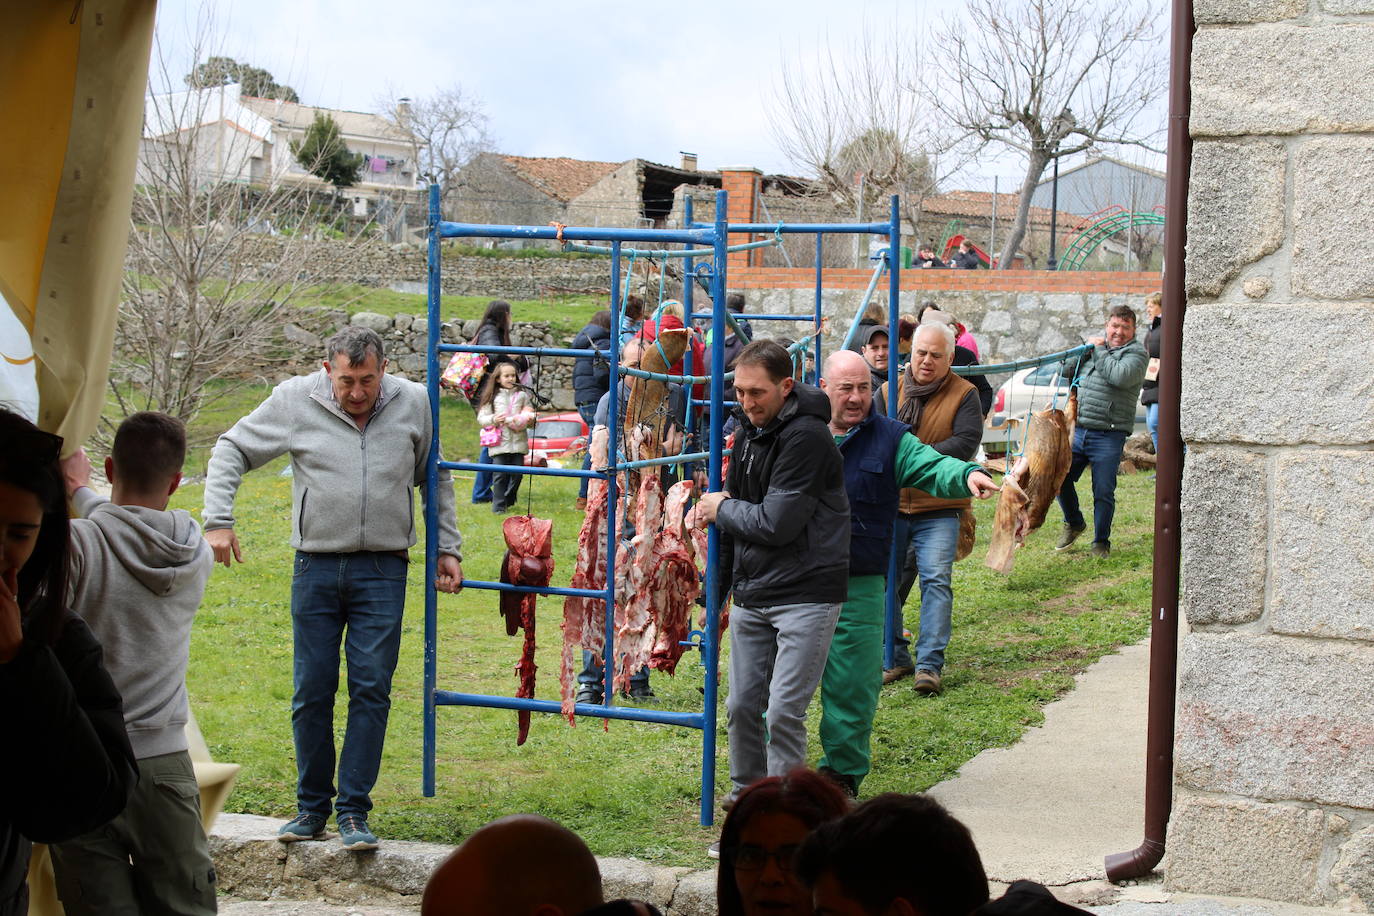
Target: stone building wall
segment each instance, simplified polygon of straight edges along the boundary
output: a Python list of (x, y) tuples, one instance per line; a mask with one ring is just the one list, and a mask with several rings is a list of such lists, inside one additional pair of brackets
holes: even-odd
[(1189, 209), (1182, 431), (1188, 443), (1183, 498), (1183, 608), (1190, 631), (1182, 638), (1174, 807), (1165, 873), (1172, 888), (1374, 910), (1374, 550), (1374, 305), (1374, 258), (1367, 243), (1374, 231), (1374, 97), (1368, 90), (1374, 71), (1374, 1), (1354, 0), (1196, 0), (1192, 128), (1195, 141)]
[(642, 178), (639, 159), (632, 159), (623, 163), (595, 183), (567, 205), (565, 217), (561, 221), (568, 225), (581, 226), (609, 226), (635, 228), (644, 228), (646, 224), (642, 217)]

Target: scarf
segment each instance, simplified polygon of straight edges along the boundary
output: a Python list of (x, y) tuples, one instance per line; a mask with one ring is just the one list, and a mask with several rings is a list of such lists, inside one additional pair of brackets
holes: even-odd
[(902, 376), (897, 419), (908, 424), (914, 432), (918, 427), (925, 402), (945, 384), (948, 379), (948, 375), (926, 384), (917, 384), (909, 366)]

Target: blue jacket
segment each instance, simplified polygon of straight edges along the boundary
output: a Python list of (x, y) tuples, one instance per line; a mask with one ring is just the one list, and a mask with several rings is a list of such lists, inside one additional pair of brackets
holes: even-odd
[(907, 424), (871, 410), (869, 414), (840, 444), (846, 493), (849, 499), (851, 522), (850, 558), (849, 575), (883, 575), (887, 570), (899, 494), (895, 457), (900, 438), (911, 430)]
[[(609, 366), (608, 357), (576, 357), (572, 375), (575, 405), (596, 404), (609, 389)], [(577, 335), (571, 344), (571, 349), (594, 349), (598, 351), (609, 353), (610, 332), (598, 325), (589, 323)]]

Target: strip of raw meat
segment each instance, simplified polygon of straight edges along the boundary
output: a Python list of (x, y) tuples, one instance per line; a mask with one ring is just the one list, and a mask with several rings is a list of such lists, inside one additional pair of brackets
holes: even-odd
[[(502, 581), (528, 586), (546, 586), (551, 580), (555, 564), (551, 554), (552, 538), (552, 521), (528, 516), (511, 516), (503, 521), (503, 533), (507, 546), (501, 577)], [(516, 697), (530, 698), (534, 696), (537, 667), (535, 663), (536, 593), (502, 592), (502, 611), (506, 616), (508, 634), (513, 634), (512, 617), (507, 599), (513, 597), (518, 607), (518, 626), (524, 630), (522, 653), (515, 669), (519, 682)], [(518, 724), (517, 745), (521, 745), (527, 740), (531, 716), (528, 710), (517, 712)]]
[(663, 576), (657, 566), (653, 547), (663, 523), (662, 492), (659, 474), (653, 469), (642, 474), (636, 503), (635, 536), (628, 544), (621, 542), (626, 563), (621, 565), (622, 549), (617, 550), (617, 590), (616, 612), (615, 681), (621, 691), (628, 691), (630, 677), (649, 662), (655, 638), (654, 625), (655, 610), (662, 600)]
[[(563, 640), (560, 676), (562, 713), (573, 723), (576, 690), (575, 665), (581, 662), (581, 649), (585, 648), (600, 656), (604, 649), (604, 601), (596, 598), (569, 595), (564, 601)], [(592, 479), (589, 485), (586, 513), (579, 536), (577, 554), (570, 588), (604, 589), (606, 576), (606, 545), (608, 510), (608, 487), (605, 479)]]
[(691, 610), (701, 590), (698, 573), (684, 528), (684, 510), (693, 490), (693, 482), (685, 479), (670, 488), (665, 502), (663, 527), (654, 545), (655, 570), (665, 582), (657, 605), (656, 637), (650, 661), (652, 668), (672, 674), (685, 649), (680, 643), (689, 636)]
[[(994, 520), (986, 565), (1005, 574), (1010, 572), (1013, 562), (1013, 551), (1024, 543), (1025, 538), (1041, 526), (1067, 475), (1072, 459), (1070, 425), (1065, 411), (1052, 408), (1032, 414), (1021, 456), (1005, 478)], [(1008, 488), (1007, 481), (1016, 486)]]
[(976, 538), (976, 517), (970, 505), (961, 511), (960, 518), (960, 526), (955, 557), (956, 562), (969, 556), (975, 546)]

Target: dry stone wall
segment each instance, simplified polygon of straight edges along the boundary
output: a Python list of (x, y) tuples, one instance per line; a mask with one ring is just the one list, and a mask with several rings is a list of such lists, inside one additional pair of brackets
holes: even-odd
[(1183, 638), (1179, 687), (1175, 806), (1165, 870), (1174, 890), (1263, 897), (1374, 912), (1374, 551), (1374, 422), (1374, 253), (1363, 242), (1374, 230), (1374, 63), (1370, 0), (1197, 0), (1193, 76), (1193, 178), (1190, 192), (1182, 424), (1188, 447), (1183, 494), (1183, 608), (1190, 630)]

